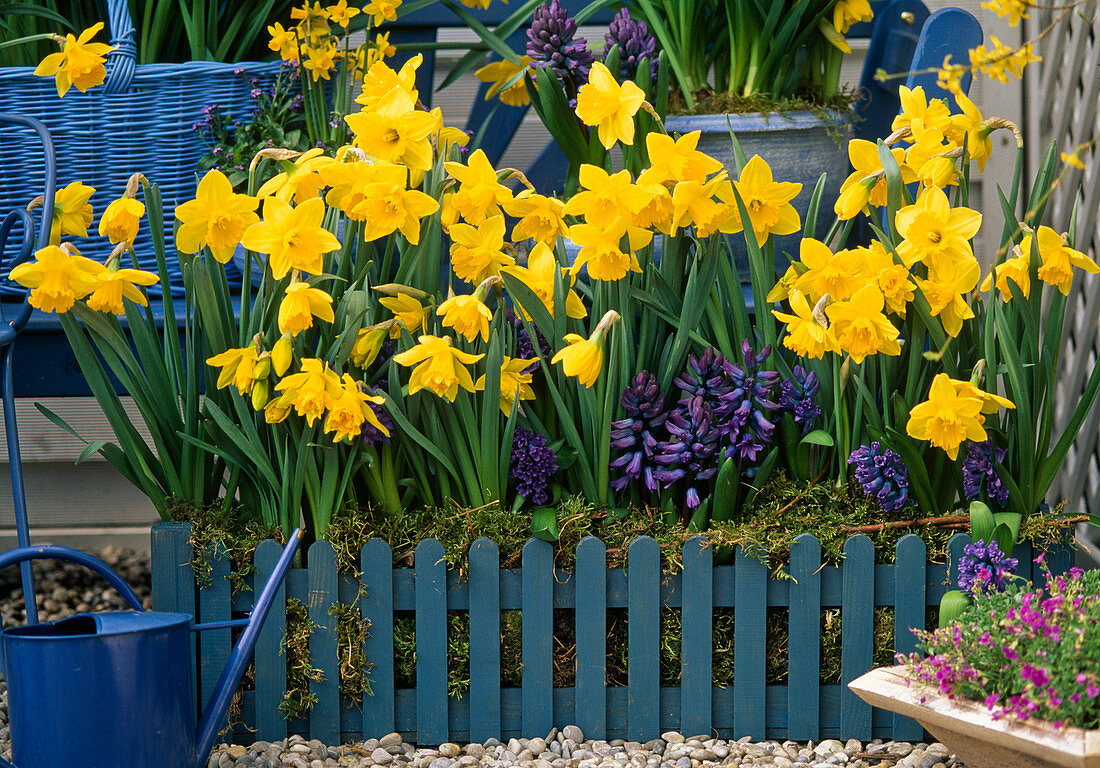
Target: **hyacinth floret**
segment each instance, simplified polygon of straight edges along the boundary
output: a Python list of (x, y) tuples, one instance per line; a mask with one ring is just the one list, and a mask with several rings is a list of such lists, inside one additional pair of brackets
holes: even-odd
[[(366, 447), (372, 448), (382, 444), (390, 444), (390, 437), (395, 429), (393, 421), (382, 405), (367, 401), (367, 405), (388, 433), (382, 432), (367, 421), (362, 425), (362, 441)], [(383, 380), (377, 388), (365, 387), (368, 395), (381, 395), (385, 385)]]
[(745, 339), (742, 343), (743, 366), (727, 362), (725, 368), (732, 382), (732, 390), (722, 397), (722, 405), (715, 409), (716, 422), (726, 444), (725, 455), (743, 462), (754, 462), (760, 453), (772, 442), (775, 428), (772, 415), (780, 406), (771, 398), (779, 383), (779, 372), (760, 370), (771, 353), (771, 345), (766, 345), (759, 354), (755, 354), (750, 343)]
[(657, 466), (655, 460), (659, 444), (658, 435), (663, 434), (668, 414), (663, 407), (664, 398), (659, 389), (656, 377), (647, 371), (642, 371), (636, 375), (622, 393), (620, 402), (626, 418), (612, 422), (610, 435), (612, 450), (622, 452), (608, 465), (620, 475), (609, 483), (615, 491), (621, 491), (633, 480), (641, 479), (648, 491), (655, 492), (659, 486), (653, 472)]
[(1005, 555), (994, 540), (986, 544), (983, 539), (978, 541), (963, 547), (963, 556), (959, 558), (958, 569), (958, 589), (967, 594), (988, 594), (993, 591), (1003, 591), (1018, 564), (1018, 560)]
[(875, 498), (884, 511), (893, 512), (901, 509), (908, 504), (908, 476), (907, 469), (899, 454), (887, 448), (883, 448), (877, 440), (867, 445), (861, 446), (849, 455), (848, 463), (854, 467), (855, 478), (861, 489), (867, 496)]
[(660, 442), (654, 461), (660, 466), (654, 471), (654, 477), (668, 488), (675, 482), (683, 480), (686, 485), (686, 506), (689, 511), (699, 507), (702, 502), (698, 486), (704, 481), (710, 480), (716, 474), (721, 434), (713, 423), (713, 413), (701, 395), (695, 395), (678, 405), (669, 415), (665, 423), (670, 440)]
[(1008, 503), (1009, 489), (1002, 483), (994, 465), (1002, 462), (1006, 454), (1006, 449), (995, 448), (990, 441), (986, 441), (969, 443), (967, 454), (962, 466), (964, 494), (966, 500), (979, 499), (983, 489), (988, 499), (1003, 507)]
[(656, 82), (658, 66), (656, 48), (657, 42), (644, 22), (634, 20), (624, 7), (614, 16), (605, 35), (606, 51), (616, 44), (619, 48), (620, 80), (635, 80), (640, 60), (646, 57), (650, 64), (651, 79)]
[(734, 387), (727, 371), (727, 362), (724, 356), (712, 347), (708, 347), (699, 357), (689, 354), (687, 369), (672, 381), (685, 395), (680, 402), (685, 403), (693, 396), (702, 396), (707, 405), (714, 411), (723, 403), (722, 398), (732, 392)]
[(791, 414), (796, 425), (800, 427), (803, 437), (812, 430), (815, 420), (821, 413), (821, 409), (814, 399), (821, 386), (813, 371), (806, 371), (801, 365), (795, 365), (790, 378), (783, 379), (780, 385), (779, 407), (783, 411)]
[(531, 57), (533, 66), (551, 69), (574, 95), (578, 87), (587, 82), (590, 68), (595, 59), (594, 55), (588, 50), (586, 38), (576, 37), (577, 24), (558, 0), (553, 0), (535, 10), (530, 28), (527, 32), (528, 40), (526, 48), (527, 55)]
[[(516, 349), (517, 357), (521, 359), (548, 358), (553, 351), (549, 343), (535, 325), (530, 326), (534, 329), (538, 346), (538, 351), (533, 345), (528, 331), (521, 318), (509, 308), (506, 312), (506, 318), (516, 332)], [(538, 365), (537, 361), (523, 372), (532, 372)]]
[(519, 426), (513, 436), (509, 472), (509, 477), (515, 481), (517, 493), (538, 506), (545, 504), (550, 500), (547, 490), (550, 477), (558, 470), (556, 455), (548, 443), (546, 435), (532, 432)]

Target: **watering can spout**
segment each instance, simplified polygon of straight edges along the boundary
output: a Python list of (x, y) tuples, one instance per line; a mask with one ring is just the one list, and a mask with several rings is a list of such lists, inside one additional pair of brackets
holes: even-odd
[(257, 598), (246, 627), (231, 654), (215, 688), (215, 692), (207, 706), (198, 727), (195, 750), (195, 768), (202, 768), (211, 750), (230, 705), (233, 694), (244, 672), (255, 646), (261, 628), (298, 547), (302, 532), (298, 528), (291, 536), (268, 580)]

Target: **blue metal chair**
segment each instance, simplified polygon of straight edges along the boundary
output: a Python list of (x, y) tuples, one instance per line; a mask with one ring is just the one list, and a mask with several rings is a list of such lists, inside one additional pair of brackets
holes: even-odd
[[(36, 249), (48, 244), (56, 190), (56, 164), (52, 140), (44, 124), (37, 120), (0, 112), (0, 125), (17, 126), (32, 130), (42, 143), (45, 165), (41, 222), (37, 239), (34, 234), (34, 221), (30, 212), (21, 208), (9, 211), (0, 222), (0, 271), (7, 273), (13, 267), (28, 260)], [(14, 399), (13, 354), (14, 342), (29, 320), (32, 309), (26, 296), (11, 318), (4, 317), (4, 307), (0, 304), (0, 396), (2, 400), (18, 542), (19, 547), (30, 546), (19, 440)], [(22, 586), (27, 624), (37, 624), (37, 611), (31, 565), (29, 561), (20, 564)], [(21, 225), (21, 238), (11, 243), (17, 224)]]

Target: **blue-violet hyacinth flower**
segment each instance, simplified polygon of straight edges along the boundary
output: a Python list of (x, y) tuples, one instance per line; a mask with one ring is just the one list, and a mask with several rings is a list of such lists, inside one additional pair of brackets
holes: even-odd
[(754, 353), (750, 343), (745, 339), (741, 344), (745, 363), (741, 366), (727, 362), (726, 369), (734, 388), (722, 398), (722, 405), (715, 409), (716, 422), (724, 438), (726, 457), (735, 457), (742, 462), (752, 462), (773, 440), (775, 425), (771, 418), (780, 405), (771, 399), (779, 380), (779, 373), (760, 369), (771, 353), (770, 345), (765, 346), (759, 354)]
[(1018, 564), (1017, 559), (1006, 556), (1000, 549), (996, 542), (990, 541), (987, 545), (983, 540), (964, 546), (958, 565), (958, 590), (970, 595), (979, 594), (988, 594), (993, 590), (1002, 591)]
[[(365, 446), (374, 447), (380, 444), (390, 444), (390, 436), (365, 421), (362, 427), (362, 439)], [(393, 421), (382, 405), (367, 401), (367, 405), (385, 428), (386, 428), (391, 436), (395, 429)], [(381, 394), (386, 382), (382, 381), (375, 390), (367, 386), (367, 393), (373, 395)]]
[(995, 448), (989, 440), (981, 442), (972, 442), (968, 444), (967, 454), (962, 466), (962, 471), (965, 500), (971, 500), (979, 498), (984, 488), (987, 497), (1002, 507), (1007, 504), (1009, 493), (1008, 488), (1001, 482), (994, 465), (1002, 462), (1006, 454), (1006, 449)]
[(665, 426), (669, 434), (669, 440), (660, 442), (654, 461), (661, 466), (654, 471), (654, 477), (667, 488), (677, 481), (683, 480), (686, 485), (686, 506), (689, 511), (699, 507), (703, 501), (698, 488), (701, 482), (713, 478), (717, 471), (720, 433), (713, 425), (713, 415), (710, 408), (701, 396), (697, 395), (680, 404), (668, 416)]
[(644, 22), (634, 20), (624, 7), (614, 17), (605, 35), (606, 51), (616, 44), (619, 49), (619, 80), (635, 80), (639, 63), (644, 58), (649, 59), (651, 78), (655, 83), (658, 69), (656, 48), (657, 42)]
[(877, 440), (867, 445), (861, 446), (849, 455), (848, 463), (855, 468), (854, 474), (857, 482), (865, 494), (876, 499), (883, 511), (892, 512), (902, 509), (908, 502), (908, 476), (907, 469), (899, 454), (887, 448), (883, 448)]
[(562, 8), (559, 0), (552, 0), (534, 11), (531, 26), (527, 32), (528, 40), (526, 51), (535, 67), (549, 67), (565, 86), (568, 95), (574, 96), (580, 85), (587, 83), (590, 69), (596, 57), (588, 50), (586, 38), (576, 37), (577, 25), (566, 9)]
[(509, 477), (516, 481), (516, 492), (538, 506), (549, 502), (547, 487), (550, 478), (558, 468), (555, 452), (549, 446), (545, 434), (531, 432), (521, 427), (516, 429), (513, 436), (510, 460)]
[(620, 402), (626, 418), (612, 422), (610, 436), (612, 450), (620, 452), (609, 465), (619, 476), (612, 479), (610, 484), (615, 491), (622, 491), (633, 480), (641, 479), (648, 491), (655, 492), (659, 486), (654, 474), (656, 466), (654, 458), (658, 450), (659, 436), (663, 436), (667, 415), (663, 406), (664, 398), (659, 389), (656, 377), (649, 372), (643, 371), (636, 375), (622, 394)]
[(726, 359), (712, 347), (708, 347), (700, 357), (689, 354), (687, 369), (672, 381), (685, 395), (679, 402), (685, 403), (693, 396), (702, 396), (707, 405), (714, 411), (722, 405), (724, 397), (733, 391), (734, 387), (728, 372)]
[(791, 414), (796, 425), (800, 427), (803, 437), (813, 429), (815, 419), (820, 415), (821, 409), (814, 399), (820, 389), (820, 385), (814, 372), (805, 370), (801, 365), (794, 365), (791, 378), (781, 380), (779, 403), (780, 409)]

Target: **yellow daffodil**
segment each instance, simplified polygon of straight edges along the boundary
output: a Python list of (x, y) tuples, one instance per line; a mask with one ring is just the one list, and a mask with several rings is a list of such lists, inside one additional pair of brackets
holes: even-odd
[(305, 49), (306, 57), (302, 62), (302, 67), (309, 72), (315, 84), (321, 79), (330, 80), (330, 73), (336, 68), (336, 60), (339, 56), (340, 52), (334, 43), (324, 42), (319, 46), (310, 46)]
[[(517, 401), (534, 400), (535, 394), (531, 385), (533, 378), (533, 372), (527, 371), (538, 362), (538, 358), (524, 359), (504, 356), (501, 366), (500, 381), (499, 406), (504, 416), (508, 417)], [(483, 374), (475, 383), (475, 391), (484, 391), (487, 377)]]
[(895, 226), (904, 240), (897, 248), (897, 253), (908, 268), (920, 261), (937, 269), (946, 261), (973, 261), (973, 252), (969, 242), (977, 233), (980, 228), (982, 215), (975, 211), (962, 206), (952, 209), (946, 195), (941, 189), (930, 187), (921, 192), (914, 205), (907, 206), (898, 211), (895, 220)]
[(102, 264), (82, 256), (68, 244), (63, 248), (52, 244), (35, 252), (35, 261), (22, 263), (12, 269), (9, 276), (11, 280), (30, 289), (29, 300), (30, 305), (45, 312), (67, 312), (72, 308), (76, 300), (84, 298), (96, 288), (98, 274), (107, 270)]
[[(1056, 287), (1064, 296), (1068, 296), (1073, 280), (1073, 268), (1076, 267), (1092, 274), (1100, 272), (1100, 268), (1093, 260), (1083, 253), (1068, 247), (1059, 234), (1049, 227), (1041, 225), (1037, 232), (1038, 249), (1041, 260), (1037, 273), (1038, 278), (1045, 283)], [(1025, 253), (1030, 255), (1032, 247), (1030, 234), (1024, 238), (1021, 247)]]
[(279, 331), (283, 334), (295, 335), (312, 327), (314, 317), (329, 323), (334, 322), (334, 314), (331, 296), (323, 290), (311, 287), (306, 281), (296, 281), (287, 286), (285, 294), (279, 305), (278, 318)]
[(761, 247), (770, 235), (787, 235), (798, 231), (801, 225), (799, 214), (790, 202), (803, 189), (800, 183), (774, 181), (770, 167), (759, 155), (754, 155), (743, 168), (738, 181), (733, 183), (744, 204), (750, 218), (750, 222), (758, 243)]
[[(569, 236), (580, 248), (571, 270), (575, 276), (586, 264), (589, 276), (595, 280), (614, 281), (625, 277), (628, 272), (642, 272), (634, 251), (648, 244), (652, 237), (652, 232), (633, 226), (627, 219), (617, 218), (602, 226), (595, 224), (577, 224), (570, 228)], [(626, 252), (621, 248), (624, 236), (627, 240)]]
[(847, 353), (855, 363), (861, 363), (867, 356), (880, 353), (892, 356), (900, 355), (900, 345), (897, 340), (899, 333), (883, 313), (884, 299), (877, 286), (869, 284), (858, 290), (849, 300), (830, 304), (825, 310), (840, 349)]
[(286, 202), (300, 203), (317, 196), (324, 183), (319, 171), (335, 162), (332, 158), (324, 156), (322, 148), (312, 148), (294, 159), (293, 163), (284, 160), (281, 164), (284, 170), (267, 181), (258, 190), (257, 197), (264, 198), (273, 195)]
[(421, 220), (435, 213), (440, 205), (434, 198), (419, 190), (408, 188), (408, 170), (405, 166), (358, 162), (353, 164), (334, 164), (323, 170), (321, 175), (332, 187), (326, 197), (326, 202), (346, 212), (350, 219), (363, 222), (362, 233), (367, 242), (386, 237), (399, 230), (412, 245), (419, 244)]
[(396, 320), (390, 320), (379, 324), (362, 328), (358, 333), (350, 355), (350, 360), (358, 367), (365, 369), (372, 365), (377, 358), (385, 340), (389, 335), (391, 330), (396, 324)]
[(259, 358), (259, 351), (253, 343), (243, 348), (232, 348), (211, 357), (206, 360), (207, 365), (221, 369), (217, 381), (217, 388), (222, 389), (230, 385), (234, 385), (242, 396), (246, 396), (250, 394), (255, 382), (255, 368)]
[(727, 206), (713, 198), (719, 188), (727, 179), (724, 172), (707, 182), (688, 180), (677, 183), (671, 194), (672, 210), (669, 233), (675, 235), (679, 228), (695, 225), (698, 236), (705, 237), (712, 233), (715, 223), (723, 219), (728, 210)]
[[(423, 327), (426, 316), (426, 309), (416, 298), (407, 293), (400, 293), (393, 297), (382, 297), (378, 302), (393, 313), (397, 322), (404, 326), (410, 335), (414, 334)], [(390, 337), (396, 339), (401, 337), (401, 328), (395, 323), (390, 329)]]
[(803, 238), (800, 244), (800, 263), (805, 268), (793, 283), (793, 287), (805, 295), (808, 301), (815, 303), (827, 293), (833, 301), (843, 301), (848, 299), (867, 282), (861, 275), (864, 269), (862, 254), (857, 250), (841, 250), (834, 255), (825, 244), (813, 238)]
[(949, 185), (957, 184), (958, 172), (953, 158), (944, 155), (957, 149), (957, 145), (947, 139), (941, 130), (924, 125), (923, 120), (916, 118), (910, 124), (912, 146), (905, 152), (906, 164), (916, 172), (916, 177), (925, 187), (934, 186), (942, 189)]
[(494, 84), (487, 90), (485, 99), (490, 100), (499, 94), (500, 101), (507, 105), (514, 106), (525, 106), (529, 104), (530, 100), (526, 87), (525, 78), (520, 78), (507, 88), (503, 87), (513, 78), (522, 71), (530, 70), (531, 57), (525, 55), (520, 57), (519, 65), (506, 59), (489, 63), (475, 71), (475, 77), (480, 81)]
[(813, 312), (804, 295), (796, 289), (792, 289), (789, 295), (789, 300), (793, 315), (772, 310), (773, 316), (787, 324), (787, 332), (783, 339), (784, 346), (801, 356), (812, 358), (822, 358), (825, 352), (839, 352), (840, 348), (835, 336), (813, 316)]
[(176, 208), (175, 213), (180, 225), (176, 234), (176, 248), (185, 253), (197, 253), (204, 247), (209, 247), (215, 258), (222, 263), (228, 262), (247, 228), (259, 220), (256, 212), (257, 200), (251, 196), (234, 193), (231, 183), (221, 171), (215, 169), (207, 172), (199, 182), (196, 199), (182, 203)]
[(795, 283), (801, 272), (798, 266), (791, 264), (765, 297), (768, 303), (777, 303), (787, 299)]
[(392, 21), (396, 20), (396, 10), (401, 4), (401, 0), (372, 0), (363, 7), (364, 13), (372, 16), (373, 25), (376, 27), (387, 21)]
[(93, 219), (93, 212), (90, 198), (95, 193), (95, 189), (78, 181), (74, 181), (56, 192), (51, 227), (51, 243), (58, 246), (61, 237), (65, 235), (87, 237), (87, 229)]
[(67, 33), (60, 52), (47, 55), (34, 70), (35, 75), (45, 77), (54, 77), (58, 96), (62, 98), (73, 85), (82, 92), (103, 83), (106, 75), (105, 69), (106, 55), (116, 48), (107, 44), (91, 42), (91, 39), (105, 26), (101, 21), (79, 33), (79, 37)]
[(696, 149), (701, 135), (700, 131), (692, 131), (676, 139), (658, 132), (651, 132), (646, 135), (647, 152), (651, 165), (639, 175), (638, 184), (664, 184), (671, 185), (687, 181), (704, 182), (707, 177), (722, 170), (723, 166), (720, 161)]
[(269, 255), (269, 264), (275, 279), (283, 279), (293, 268), (318, 276), (323, 270), (324, 254), (337, 250), (342, 246), (333, 234), (321, 226), (325, 208), (323, 199), (312, 198), (294, 208), (276, 197), (267, 197), (263, 204), (263, 219), (251, 225), (244, 233), (241, 241), (248, 250)]
[(980, 287), (980, 291), (989, 291), (995, 284), (1001, 295), (1002, 301), (1008, 302), (1014, 297), (1008, 281), (1014, 282), (1025, 299), (1029, 297), (1031, 288), (1029, 252), (1021, 250), (1017, 255), (1007, 259), (1001, 264), (994, 266), (990, 273), (983, 279)]
[(300, 37), (315, 45), (318, 41), (330, 34), (330, 28), (328, 24), (328, 14), (318, 1), (313, 6), (306, 0), (301, 8), (291, 8), (291, 19), (298, 21), (297, 30)]
[(408, 60), (399, 70), (395, 71), (384, 62), (379, 61), (371, 65), (363, 77), (362, 90), (356, 101), (367, 110), (374, 110), (378, 103), (394, 88), (399, 88), (407, 93), (414, 105), (418, 99), (418, 92), (415, 87), (415, 79), (416, 71), (424, 59), (419, 53)]
[(552, 365), (561, 362), (565, 375), (576, 377), (579, 383), (588, 388), (594, 384), (602, 370), (604, 339), (612, 324), (618, 320), (620, 316), (615, 310), (609, 310), (601, 319), (588, 340), (577, 334), (566, 334), (563, 340), (567, 346), (561, 348), (551, 360)]
[(360, 9), (353, 6), (348, 7), (347, 0), (339, 0), (336, 4), (326, 7), (329, 20), (345, 29), (347, 28), (352, 18), (360, 13)]
[(922, 86), (911, 89), (904, 85), (899, 88), (901, 111), (894, 119), (891, 128), (892, 132), (904, 127), (909, 127), (913, 119), (920, 119), (925, 126), (942, 130), (946, 129), (951, 121), (950, 111), (943, 99), (936, 99), (928, 100)]
[(293, 345), (290, 335), (284, 334), (274, 345), (271, 352), (271, 358), (273, 370), (277, 377), (283, 376), (289, 368), (293, 360)]
[(489, 325), (494, 314), (476, 295), (455, 295), (441, 303), (436, 312), (441, 317), (444, 326), (453, 328), (468, 341), (472, 342), (479, 334), (484, 342), (489, 340)]
[(632, 183), (629, 171), (625, 170), (610, 175), (602, 168), (589, 164), (582, 164), (579, 169), (578, 179), (582, 190), (573, 195), (563, 209), (566, 215), (583, 216), (586, 223), (593, 224), (601, 224), (622, 216), (632, 216), (640, 212), (651, 199), (651, 194)]
[(403, 366), (415, 366), (410, 376), (409, 389), (410, 396), (426, 387), (441, 397), (453, 402), (460, 386), (468, 392), (474, 392), (474, 381), (465, 366), (476, 362), (484, 357), (484, 353), (480, 354), (466, 353), (453, 347), (449, 336), (439, 337), (423, 334), (418, 340), (418, 344), (410, 349), (393, 356), (394, 361)]
[[(568, 317), (578, 319), (585, 317), (587, 313), (580, 296), (571, 288), (576, 279), (569, 269), (558, 266), (553, 252), (549, 246), (540, 242), (529, 253), (526, 267), (515, 266), (503, 268), (501, 271), (518, 279), (532, 291), (544, 305), (551, 316), (555, 316), (554, 288), (555, 284), (555, 274), (560, 273), (564, 282), (566, 313)], [(517, 299), (516, 309), (526, 320), (531, 320), (531, 316)]]
[(855, 249), (863, 255), (863, 275), (877, 284), (884, 297), (886, 312), (905, 318), (907, 305), (913, 300), (915, 287), (911, 279), (911, 272), (903, 266), (894, 262), (892, 257), (879, 240), (873, 240), (870, 247)]
[(907, 434), (917, 440), (928, 440), (932, 445), (942, 448), (952, 461), (956, 459), (959, 447), (964, 440), (979, 442), (988, 439), (983, 424), (981, 399), (958, 392), (947, 374), (939, 372), (934, 379), (930, 389), (928, 400), (917, 405), (912, 409), (906, 427)]
[[(848, 156), (854, 172), (848, 176), (842, 184), (840, 193), (833, 209), (842, 220), (851, 219), (868, 205), (879, 207), (887, 205), (887, 185), (877, 145), (869, 141), (860, 139), (853, 139), (848, 142)], [(890, 150), (901, 170), (903, 182), (907, 184), (916, 180), (916, 173), (905, 163), (905, 151), (899, 147)]]
[(645, 99), (645, 93), (634, 83), (629, 80), (620, 85), (610, 71), (601, 62), (595, 62), (591, 68), (588, 82), (580, 87), (577, 97), (576, 115), (587, 125), (597, 127), (599, 141), (608, 150), (618, 141), (627, 145), (633, 145), (635, 132), (634, 117)]
[(1015, 405), (1008, 399), (995, 394), (985, 392), (977, 388), (973, 383), (963, 380), (949, 380), (959, 396), (976, 398), (982, 402), (981, 413), (986, 414), (996, 413), (1000, 408), (1015, 409)]
[(495, 216), (487, 219), (477, 227), (461, 223), (453, 225), (450, 230), (452, 242), (450, 249), (452, 270), (456, 277), (474, 285), (479, 284), (491, 275), (498, 275), (502, 267), (509, 267), (515, 265), (515, 259), (504, 251), (504, 234), (506, 225), (503, 216)]
[(323, 426), (325, 433), (333, 435), (333, 442), (337, 443), (345, 439), (355, 439), (361, 437), (364, 423), (369, 424), (388, 438), (390, 432), (380, 421), (370, 405), (382, 405), (385, 401), (385, 397), (367, 394), (350, 375), (344, 373), (341, 382), (341, 386), (332, 388), (332, 396)]
[(299, 56), (297, 33), (294, 28), (286, 29), (279, 23), (266, 27), (270, 37), (267, 47), (272, 51), (277, 52), (283, 61), (298, 62)]
[(386, 163), (399, 163), (413, 170), (426, 171), (431, 168), (432, 160), (431, 136), (437, 131), (438, 120), (436, 116), (416, 108), (415, 102), (409, 92), (400, 87), (393, 87), (370, 109), (349, 115), (344, 118), (356, 136), (355, 144), (372, 157)]
[(962, 260), (940, 264), (928, 269), (928, 279), (917, 278), (916, 283), (928, 302), (931, 315), (939, 317), (946, 333), (955, 338), (961, 330), (963, 321), (975, 317), (973, 312), (966, 300), (966, 295), (976, 287), (980, 276), (980, 265), (972, 258), (966, 262)]
[(557, 238), (565, 235), (568, 227), (564, 218), (564, 203), (556, 198), (538, 194), (531, 190), (524, 189), (514, 199), (504, 202), (503, 207), (506, 213), (519, 219), (512, 231), (512, 241), (517, 242), (530, 238), (542, 243), (551, 244), (555, 243)]
[(637, 185), (650, 195), (650, 200), (641, 210), (632, 217), (632, 223), (636, 226), (645, 229), (655, 229), (666, 234), (672, 234), (673, 215), (675, 208), (672, 195), (667, 187), (663, 184), (644, 184), (640, 183)]
[(145, 205), (133, 197), (123, 196), (110, 203), (101, 217), (98, 230), (101, 236), (107, 236), (112, 244), (123, 243), (133, 243), (138, 233), (140, 220), (145, 212)]
[(454, 207), (467, 223), (476, 226), (481, 224), (488, 218), (499, 215), (499, 206), (512, 199), (512, 193), (508, 188), (498, 182), (498, 175), (482, 150), (478, 149), (470, 155), (466, 164), (455, 162), (445, 162), (445, 171), (460, 183), (453, 200)]
[(860, 22), (872, 21), (873, 13), (868, 0), (838, 0), (833, 9), (832, 24), (835, 31), (842, 35), (847, 34), (852, 24)]
[(962, 112), (951, 116), (951, 122), (943, 129), (946, 137), (960, 147), (965, 143), (967, 155), (978, 164), (979, 171), (983, 170), (992, 153), (992, 141), (989, 137), (994, 128), (985, 124), (983, 116), (975, 104), (962, 93), (955, 93), (955, 99)]
[(304, 418), (309, 427), (327, 411), (341, 389), (341, 378), (322, 360), (314, 358), (307, 358), (302, 360), (300, 372), (286, 376), (276, 383), (275, 389), (283, 394), (275, 401), (283, 408), (293, 407), (296, 413)]
[(148, 302), (144, 293), (137, 288), (138, 285), (149, 286), (156, 284), (159, 279), (159, 275), (141, 270), (120, 268), (112, 270), (108, 269), (96, 272), (96, 286), (87, 300), (87, 304), (90, 309), (106, 313), (118, 315), (126, 314), (122, 299), (126, 298), (142, 306), (147, 306)]

